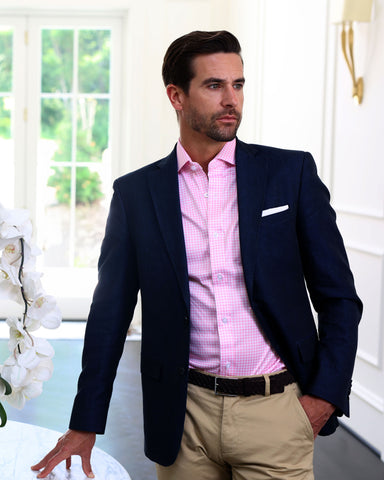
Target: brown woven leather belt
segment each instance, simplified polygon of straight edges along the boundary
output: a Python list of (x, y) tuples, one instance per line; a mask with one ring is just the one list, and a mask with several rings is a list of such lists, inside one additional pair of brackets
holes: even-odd
[[(209, 389), (214, 391), (216, 395), (233, 396), (241, 396), (262, 395), (266, 395), (266, 382), (264, 376), (251, 377), (238, 379), (218, 377), (207, 375), (199, 371), (190, 368), (188, 379), (189, 383), (205, 388)], [(295, 382), (294, 377), (286, 370), (280, 373), (269, 375), (270, 383), (269, 394), (284, 393), (284, 387)]]

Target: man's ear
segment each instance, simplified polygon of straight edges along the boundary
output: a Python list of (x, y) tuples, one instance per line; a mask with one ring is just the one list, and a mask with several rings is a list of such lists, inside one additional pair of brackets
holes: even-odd
[(183, 108), (183, 101), (185, 97), (185, 94), (181, 88), (175, 85), (171, 84), (170, 84), (166, 87), (166, 91), (169, 99), (173, 107), (177, 112), (182, 110)]

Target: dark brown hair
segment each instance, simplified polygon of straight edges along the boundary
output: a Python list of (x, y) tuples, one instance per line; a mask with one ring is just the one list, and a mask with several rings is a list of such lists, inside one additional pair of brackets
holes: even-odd
[(241, 56), (241, 48), (239, 42), (235, 36), (229, 32), (224, 31), (214, 31), (210, 32), (204, 31), (195, 31), (185, 35), (175, 40), (169, 47), (165, 55), (163, 63), (162, 72), (163, 79), (165, 86), (173, 84), (182, 88), (185, 93), (188, 93), (190, 82), (194, 76), (192, 62), (196, 56), (201, 55), (219, 53), (235, 53)]

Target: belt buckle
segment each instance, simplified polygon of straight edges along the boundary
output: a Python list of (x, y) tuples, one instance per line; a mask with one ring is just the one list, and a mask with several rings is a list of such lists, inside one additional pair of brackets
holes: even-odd
[(218, 396), (235, 397), (239, 395), (237, 395), (220, 392), (218, 390), (219, 385), (218, 384), (218, 379), (220, 379), (220, 377), (214, 377), (214, 394)]

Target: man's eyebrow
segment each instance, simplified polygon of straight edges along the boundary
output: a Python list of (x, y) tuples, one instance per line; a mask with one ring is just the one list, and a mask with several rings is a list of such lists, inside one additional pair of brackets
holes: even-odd
[[(202, 86), (208, 85), (210, 84), (217, 83), (222, 84), (220, 83), (225, 83), (226, 80), (219, 78), (213, 77), (211, 77), (206, 79), (202, 82)], [(237, 79), (232, 83), (245, 83), (245, 78), (243, 77)]]

